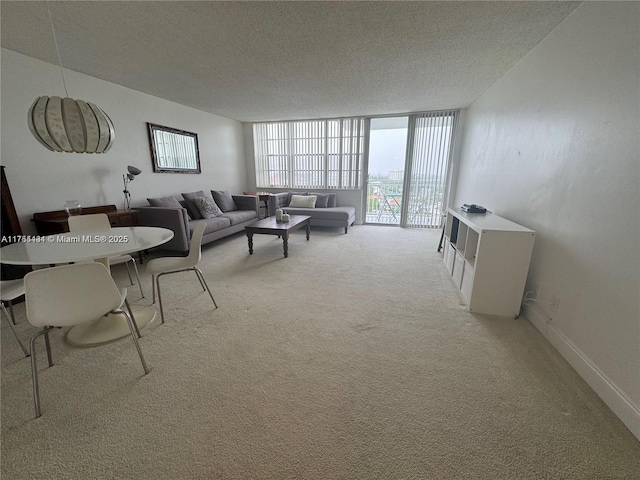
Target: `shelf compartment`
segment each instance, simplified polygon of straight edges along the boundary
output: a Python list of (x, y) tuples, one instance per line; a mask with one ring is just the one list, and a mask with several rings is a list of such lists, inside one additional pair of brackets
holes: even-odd
[(464, 256), (465, 249), (466, 247), (468, 227), (466, 224), (460, 222), (458, 230), (458, 240), (456, 244), (456, 248), (459, 253)]
[(473, 287), (474, 268), (470, 263), (465, 263), (463, 275), (460, 288), (463, 297), (466, 303), (469, 304)]
[(453, 267), (455, 254), (455, 251), (450, 242), (447, 238), (444, 245), (444, 262), (448, 272), (451, 275), (453, 271)]
[(465, 265), (464, 259), (462, 255), (456, 252), (455, 256), (452, 276), (455, 284), (458, 289), (462, 288), (461, 287)]
[(479, 238), (479, 234), (474, 229), (468, 228), (465, 248), (464, 251), (464, 256), (466, 260), (470, 263), (475, 264)]

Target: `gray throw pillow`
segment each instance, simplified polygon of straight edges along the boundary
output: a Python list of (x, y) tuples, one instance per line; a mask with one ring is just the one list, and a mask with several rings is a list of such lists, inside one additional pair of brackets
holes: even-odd
[(218, 206), (212, 197), (207, 195), (200, 197), (195, 197), (193, 201), (198, 208), (201, 215), (203, 219), (216, 217), (222, 215), (223, 213)]
[(182, 206), (178, 200), (174, 197), (161, 197), (157, 198), (147, 198), (150, 206), (155, 207), (163, 207), (178, 208), (182, 208)]
[(212, 190), (211, 192), (216, 203), (220, 208), (224, 212), (228, 212), (237, 210), (238, 208), (234, 201), (230, 192), (226, 191), (220, 191)]
[(186, 193), (182, 193), (183, 198), (185, 199), (186, 207), (190, 217), (195, 220), (196, 219), (201, 219), (202, 217), (198, 208), (193, 201), (197, 197), (201, 197), (205, 195), (203, 191), (201, 191)]
[(329, 194), (315, 193), (315, 192), (310, 194), (310, 195), (314, 195), (317, 197), (315, 205), (315, 208), (328, 208)]

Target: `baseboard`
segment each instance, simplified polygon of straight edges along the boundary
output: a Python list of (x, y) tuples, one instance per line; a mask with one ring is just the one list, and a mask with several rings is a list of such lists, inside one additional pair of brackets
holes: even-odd
[(635, 436), (640, 440), (640, 408), (603, 372), (574, 344), (559, 330), (553, 324), (547, 323), (547, 319), (540, 314), (536, 308), (526, 307), (524, 315), (543, 335), (552, 345), (569, 363), (576, 371)]

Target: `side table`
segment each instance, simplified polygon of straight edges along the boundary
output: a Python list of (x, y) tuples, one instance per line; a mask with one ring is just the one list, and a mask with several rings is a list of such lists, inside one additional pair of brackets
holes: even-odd
[(260, 198), (258, 199), (264, 203), (265, 204), (259, 208), (265, 208), (265, 218), (269, 216), (268, 202), (270, 193), (268, 192), (254, 191), (252, 192), (243, 192), (245, 196), (246, 195), (256, 196)]

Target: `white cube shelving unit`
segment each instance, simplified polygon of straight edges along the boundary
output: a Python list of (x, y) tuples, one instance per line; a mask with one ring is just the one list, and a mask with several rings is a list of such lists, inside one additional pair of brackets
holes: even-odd
[(519, 313), (535, 239), (534, 231), (491, 213), (466, 213), (457, 208), (448, 210), (445, 223), (443, 259), (455, 285), (459, 289), (470, 312), (495, 315), (516, 317)]

